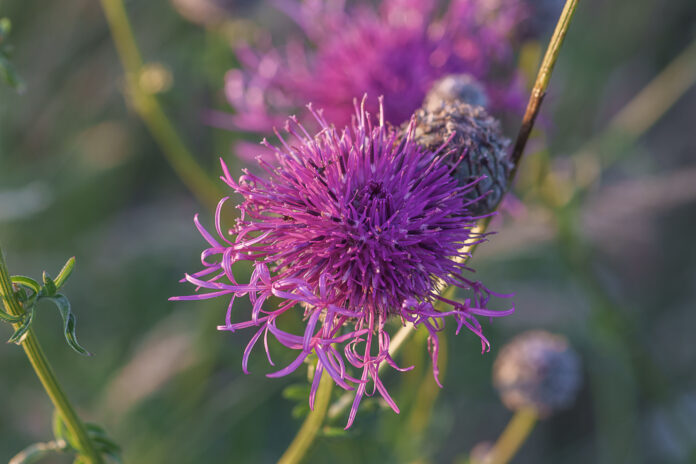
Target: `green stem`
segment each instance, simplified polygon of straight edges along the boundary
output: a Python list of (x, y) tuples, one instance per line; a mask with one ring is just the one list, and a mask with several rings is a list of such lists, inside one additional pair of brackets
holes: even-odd
[[(103, 460), (88, 435), (87, 431), (61, 387), (32, 329), (29, 329), (25, 338), (21, 344), (36, 374), (61, 418), (72, 435), (76, 440), (81, 454), (89, 464), (102, 464)], [(0, 251), (0, 296), (8, 313), (15, 316), (22, 316), (24, 312), (21, 303), (17, 300), (1, 248)]]
[(576, 9), (579, 0), (567, 0), (550, 41), (538, 72), (514, 147), (511, 155), (511, 159), (515, 166), (510, 175), (510, 182), (513, 180), (518, 166), (538, 114), (549, 84), (551, 75), (558, 57), (571, 21)]
[(139, 82), (143, 67), (143, 62), (122, 0), (100, 0), (121, 62), (126, 74), (127, 92), (136, 111), (146, 125), (173, 169), (185, 185), (201, 203), (213, 209), (221, 195), (219, 190), (191, 153), (164, 112), (156, 97), (142, 88)]
[(310, 446), (314, 440), (325, 418), (327, 413), (334, 381), (328, 373), (324, 372), (320, 381), (316, 396), (316, 401), (314, 406), (314, 410), (309, 413), (302, 426), (290, 445), (280, 459), (277, 464), (296, 464), (300, 462), (307, 452)]
[(506, 464), (513, 458), (521, 446), (526, 440), (538, 420), (538, 414), (533, 408), (523, 408), (516, 412), (502, 433), (485, 460), (486, 464)]

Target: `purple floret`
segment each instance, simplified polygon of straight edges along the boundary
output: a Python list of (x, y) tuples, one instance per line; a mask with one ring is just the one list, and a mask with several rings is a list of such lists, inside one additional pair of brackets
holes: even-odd
[[(414, 120), (404, 136), (387, 126), (380, 110), (377, 122), (365, 111), (365, 98), (360, 106), (356, 104), (353, 125), (341, 131), (328, 124), (320, 111), (309, 109), (321, 131), (312, 136), (294, 117), (286, 124), (287, 138), (277, 133), (280, 145), (263, 144), (276, 154), (273, 164), (258, 158), (264, 174), (258, 176), (246, 170), (236, 182), (223, 162), (223, 181), (242, 198), (235, 227), (227, 232), (222, 229), (222, 208), (228, 198), (221, 199), (216, 212), (216, 238), (195, 219), (195, 224), (210, 246), (202, 254), (203, 269), (184, 278), (205, 292), (172, 299), (195, 300), (224, 296), (231, 298), (225, 323), (218, 329), (231, 332), (252, 327), (257, 329), (243, 354), (243, 369), (246, 373), (251, 350), (262, 336), (270, 364), (269, 335), (286, 347), (299, 352), (295, 360), (268, 377), (286, 376), (302, 365), (311, 354), (316, 355), (316, 367), (310, 397), (311, 407), (322, 375), (327, 374), (345, 390), (357, 390), (347, 426), (353, 423), (361, 398), (377, 391), (397, 413), (397, 407), (377, 373), (382, 362), (402, 372), (389, 354), (390, 337), (386, 324), (389, 319), (424, 327), (428, 332), (434, 372), (437, 380), (438, 332), (443, 329), (446, 316), (456, 320), (458, 333), (464, 326), (480, 337), (483, 351), (490, 347), (475, 316), (498, 317), (510, 314), (513, 310), (498, 312), (485, 308), (492, 293), (480, 283), (462, 276), (469, 253), (462, 248), (484, 241), (486, 237), (473, 231), (477, 219), (467, 211), (474, 184), (458, 186), (445, 144), (433, 153), (414, 143)], [(284, 313), (302, 311), (305, 323), (304, 333), (292, 334), (278, 328), (277, 322)], [(250, 318), (243, 322), (232, 322), (235, 298), (248, 296), (252, 307)], [(450, 300), (438, 295), (444, 283), (469, 292), (463, 301)], [(245, 260), (254, 267), (249, 282), (238, 282), (232, 265)]]

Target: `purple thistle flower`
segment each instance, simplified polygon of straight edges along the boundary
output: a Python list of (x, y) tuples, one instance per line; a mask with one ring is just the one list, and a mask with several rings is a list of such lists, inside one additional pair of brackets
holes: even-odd
[[(198, 300), (222, 296), (231, 297), (225, 322), (218, 330), (233, 331), (254, 327), (256, 331), (244, 352), (242, 366), (245, 374), (252, 349), (262, 336), (270, 365), (269, 336), (298, 353), (293, 362), (268, 376), (279, 377), (295, 371), (311, 354), (316, 355), (316, 367), (309, 400), (312, 408), (321, 375), (328, 375), (345, 390), (357, 390), (346, 429), (352, 424), (362, 397), (378, 392), (397, 414), (399, 410), (377, 373), (382, 362), (402, 372), (411, 368), (399, 368), (389, 354), (390, 337), (385, 324), (392, 318), (424, 327), (429, 333), (429, 348), (437, 381), (438, 334), (448, 316), (456, 321), (458, 333), (464, 326), (480, 337), (483, 351), (490, 349), (476, 316), (497, 317), (511, 314), (514, 309), (498, 312), (485, 308), (492, 293), (481, 284), (461, 276), (468, 253), (462, 248), (485, 240), (485, 236), (472, 232), (477, 219), (466, 210), (473, 201), (466, 198), (476, 182), (460, 187), (452, 174), (455, 166), (445, 161), (446, 143), (433, 153), (414, 143), (414, 121), (404, 136), (386, 125), (380, 98), (378, 122), (371, 120), (363, 101), (356, 111), (352, 126), (340, 131), (328, 124), (321, 112), (308, 108), (321, 130), (313, 137), (294, 116), (286, 124), (286, 131), (292, 136), (292, 145), (277, 132), (280, 146), (262, 143), (275, 153), (276, 161), (273, 165), (259, 157), (259, 164), (266, 174), (260, 177), (246, 170), (236, 182), (223, 162), (223, 181), (242, 198), (235, 227), (228, 232), (222, 231), (222, 208), (227, 198), (220, 200), (215, 217), (217, 238), (208, 232), (195, 217), (195, 224), (210, 246), (202, 252), (203, 270), (186, 276), (185, 280), (208, 292), (171, 298), (175, 300)], [(277, 322), (286, 312), (303, 312), (305, 324), (304, 332), (296, 335), (278, 328)], [(249, 320), (233, 323), (232, 310), (236, 298), (248, 296), (253, 308)], [(438, 295), (443, 283), (469, 291), (469, 297), (460, 303)], [(249, 282), (238, 282), (232, 268), (235, 263), (246, 261), (254, 267)], [(270, 297), (280, 298), (280, 303), (271, 305)], [(436, 302), (446, 306), (448, 310), (436, 309)]]
[[(272, 48), (268, 42), (264, 52), (243, 47), (236, 53), (243, 67), (227, 72), (225, 89), (227, 98), (236, 111), (234, 116), (211, 120), (212, 124), (249, 131), (270, 132), (271, 128), (283, 124), (286, 114), (291, 114), (308, 100), (324, 110), (327, 121), (342, 127), (349, 124), (353, 113), (353, 100), (366, 93), (385, 96), (384, 119), (395, 126), (407, 122), (435, 81), (445, 75), (467, 73), (487, 84), (485, 90), (493, 111), (504, 109), (522, 110), (522, 86), (514, 79), (495, 80), (494, 71), (505, 69), (510, 75), (514, 66), (513, 55), (505, 34), (498, 23), (480, 21), (475, 0), (453, 0), (440, 18), (436, 16), (435, 2), (419, 0), (386, 0), (378, 10), (364, 2), (347, 11), (341, 1), (321, 0), (299, 4), (288, 0), (280, 3), (283, 8), (301, 27), (312, 47), (308, 49), (302, 41), (291, 40), (284, 51)], [(376, 114), (377, 109), (373, 102), (367, 109)]]

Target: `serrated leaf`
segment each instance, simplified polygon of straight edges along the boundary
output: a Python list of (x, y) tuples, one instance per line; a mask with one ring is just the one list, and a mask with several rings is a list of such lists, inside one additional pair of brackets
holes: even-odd
[(54, 282), (57, 288), (60, 289), (65, 283), (72, 273), (75, 265), (75, 257), (70, 257), (67, 261), (63, 267), (60, 271)]
[(12, 458), (9, 462), (9, 464), (30, 464), (35, 463), (52, 454), (61, 453), (65, 451), (68, 445), (62, 440), (53, 441), (44, 443), (36, 443), (29, 446)]
[(44, 294), (49, 297), (53, 297), (57, 293), (57, 289), (56, 285), (54, 281), (45, 270), (42, 277), (44, 285)]
[(55, 304), (59, 311), (64, 321), (64, 336), (69, 346), (75, 351), (83, 355), (90, 356), (92, 355), (78, 343), (75, 332), (76, 328), (76, 317), (72, 314), (70, 304), (67, 298), (61, 294), (57, 294), (52, 297), (43, 297), (43, 299), (49, 300)]
[(22, 343), (28, 332), (30, 328), (33, 321), (34, 315), (34, 308), (29, 308), (25, 314), (23, 320), (21, 324), (15, 331), (8, 341), (8, 343), (14, 343), (18, 345)]

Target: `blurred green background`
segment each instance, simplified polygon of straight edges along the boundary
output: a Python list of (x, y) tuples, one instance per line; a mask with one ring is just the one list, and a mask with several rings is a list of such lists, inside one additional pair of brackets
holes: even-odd
[[(328, 428), (312, 449), (306, 462), (461, 463), (476, 443), (495, 440), (512, 414), (501, 405), (489, 379), (498, 348), (518, 333), (535, 327), (567, 335), (583, 359), (584, 384), (575, 406), (539, 424), (514, 463), (696, 463), (696, 241), (696, 87), (690, 87), (696, 77), (696, 3), (692, 0), (581, 0), (541, 114), (542, 124), (530, 143), (516, 190), (525, 208), (515, 216), (505, 213), (493, 223), (499, 233), (478, 250), (471, 263), (492, 290), (516, 293), (516, 314), (485, 327), (494, 349), (482, 356), (476, 336), (448, 331), (444, 389), (434, 386), (423, 337), (414, 337), (400, 354), (401, 364), (417, 363), (414, 372), (384, 376), (403, 412), (398, 416), (370, 402), (346, 436)], [(126, 463), (274, 463), (296, 433), (306, 402), (306, 378), (300, 371), (283, 379), (267, 379), (268, 363), (260, 351), (252, 355), (249, 376), (241, 373), (241, 354), (252, 333), (219, 333), (214, 328), (224, 320), (226, 302), (171, 303), (167, 297), (191, 291), (176, 280), (196, 268), (203, 243), (191, 220), (200, 211), (203, 224), (212, 224), (212, 214), (181, 183), (135, 111), (126, 103), (124, 75), (98, 1), (6, 0), (0, 3), (0, 16), (12, 19), (13, 61), (27, 88), (21, 95), (0, 84), (0, 239), (11, 273), (38, 277), (43, 269), (55, 274), (69, 256), (76, 256), (78, 266), (65, 291), (73, 303), (81, 343), (96, 356), (83, 358), (69, 350), (62, 338), (58, 313), (41, 305), (35, 328), (59, 377), (83, 417), (102, 424), (123, 448)], [(218, 156), (239, 167), (231, 148), (236, 135), (204, 125), (203, 114), (210, 109), (228, 110), (221, 91), (224, 71), (236, 65), (230, 44), (262, 25), (279, 31), (291, 22), (264, 2), (218, 2), (227, 16), (215, 13), (216, 24), (199, 24), (207, 15), (191, 15), (199, 0), (151, 0), (126, 3), (149, 74), (140, 83), (156, 94), (178, 132), (211, 176), (219, 175)], [(50, 439), (51, 406), (19, 347), (4, 344), (0, 348), (0, 463), (31, 443)], [(672, 62), (670, 70), (637, 102), (633, 98)], [(3, 323), (0, 337), (9, 338), (12, 329)], [(341, 429), (346, 419), (342, 414), (331, 423)], [(690, 45), (690, 55), (673, 62)], [(276, 363), (291, 358), (278, 351)]]

